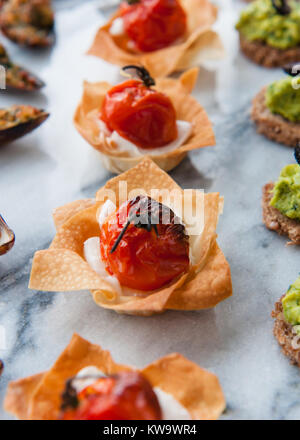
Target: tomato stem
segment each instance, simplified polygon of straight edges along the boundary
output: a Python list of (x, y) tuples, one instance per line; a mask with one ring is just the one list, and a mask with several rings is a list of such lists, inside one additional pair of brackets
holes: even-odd
[[(129, 210), (128, 220), (115, 242), (110, 252), (112, 254), (116, 250), (126, 231), (131, 223), (133, 222), (134, 226), (138, 228), (143, 228), (149, 232), (151, 232), (152, 226), (157, 236), (159, 236), (157, 224), (151, 222), (151, 217), (152, 213), (151, 208), (151, 203), (156, 203), (147, 197), (141, 197), (139, 196), (131, 201), (131, 210), (136, 204), (137, 206), (131, 215)], [(160, 209), (160, 205), (158, 205), (158, 209)], [(135, 216), (138, 214), (138, 217)]]
[(142, 81), (146, 87), (150, 87), (155, 85), (155, 81), (151, 76), (148, 70), (142, 66), (131, 65), (127, 65), (122, 68), (123, 71), (126, 72), (128, 70), (134, 69), (135, 70), (137, 75)]
[(116, 250), (126, 231), (130, 224), (130, 220), (129, 219), (119, 235), (112, 248), (110, 251), (111, 254)]
[(66, 410), (64, 409), (71, 408), (75, 409), (79, 406), (79, 401), (77, 396), (77, 392), (73, 384), (74, 377), (67, 380), (66, 384), (65, 389), (61, 397), (62, 399), (61, 410)]

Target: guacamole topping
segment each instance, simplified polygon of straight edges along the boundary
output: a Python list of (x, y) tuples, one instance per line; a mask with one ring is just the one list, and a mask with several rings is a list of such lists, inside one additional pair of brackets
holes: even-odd
[(294, 122), (300, 122), (300, 78), (293, 77), (287, 77), (281, 80), (276, 81), (268, 86), (266, 94), (266, 105), (272, 113), (279, 114), (289, 121)]
[(270, 205), (276, 208), (283, 214), (288, 217), (292, 219), (296, 219), (300, 220), (300, 166), (297, 164), (291, 164), (283, 168), (279, 177), (273, 188), (273, 197), (270, 203)]
[(300, 275), (297, 280), (290, 286), (286, 294), (282, 300), (283, 310), (284, 316), (287, 322), (294, 326), (298, 326), (294, 329), (299, 333), (300, 315)]
[(264, 42), (268, 45), (282, 50), (294, 47), (300, 44), (300, 3), (294, 0), (289, 1), (289, 5), (291, 9), (290, 13), (286, 15), (280, 15), (273, 6), (271, 0), (257, 0), (252, 3), (242, 12), (239, 20), (235, 28), (249, 41), (253, 41), (258, 40)]

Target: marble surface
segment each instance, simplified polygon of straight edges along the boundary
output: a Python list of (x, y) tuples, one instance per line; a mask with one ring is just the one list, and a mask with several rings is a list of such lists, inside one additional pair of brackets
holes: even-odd
[[(222, 419), (300, 419), (299, 371), (284, 358), (272, 334), (272, 321), (270, 314), (274, 303), (299, 273), (299, 248), (286, 246), (286, 240), (265, 229), (261, 217), (261, 188), (268, 181), (275, 179), (284, 165), (293, 162), (292, 150), (271, 142), (258, 135), (248, 116), (251, 100), (262, 86), (284, 74), (279, 70), (269, 71), (252, 64), (238, 52), (237, 36), (233, 26), (239, 10), (245, 4), (237, 0), (219, 0), (220, 13), (217, 25), (227, 49), (227, 58), (216, 66), (201, 70), (194, 96), (204, 105), (215, 124), (217, 146), (193, 152), (170, 175), (185, 188), (202, 188), (206, 191), (219, 191), (225, 196), (225, 209), (218, 228), (219, 242), (231, 265), (234, 295), (212, 310), (197, 312), (170, 312), (148, 318), (121, 316), (96, 306), (88, 292), (68, 293), (41, 293), (27, 289), (32, 257), (36, 250), (47, 247), (54, 233), (51, 212), (55, 207), (78, 198), (93, 196), (95, 190), (112, 176), (102, 168), (95, 152), (83, 141), (72, 126), (72, 114), (81, 92), (82, 80), (108, 79), (113, 82), (118, 80), (118, 68), (84, 55), (97, 28), (105, 20), (96, 7), (96, 2), (61, 2), (57, 16), (58, 41), (54, 49), (44, 53), (27, 51), (7, 44), (16, 57), (47, 81), (47, 86), (42, 93), (32, 96), (0, 92), (1, 106), (16, 102), (36, 104), (49, 110), (52, 117), (31, 135), (0, 149), (0, 185), (1, 213), (16, 233), (16, 244), (12, 251), (0, 258), (0, 357), (5, 363), (4, 373), (0, 380), (0, 402), (1, 406), (8, 381), (48, 369), (75, 332), (110, 350), (117, 361), (140, 367), (170, 352), (177, 351), (219, 375), (227, 400), (227, 409)], [(0, 419), (11, 418), (0, 408)]]

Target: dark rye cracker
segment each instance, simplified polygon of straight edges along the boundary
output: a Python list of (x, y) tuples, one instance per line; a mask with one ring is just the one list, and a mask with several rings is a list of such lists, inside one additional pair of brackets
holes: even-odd
[(273, 311), (271, 316), (275, 319), (275, 322), (273, 332), (278, 342), (281, 347), (283, 354), (289, 358), (292, 364), (297, 364), (300, 368), (300, 348), (292, 348), (300, 344), (300, 340), (295, 333), (293, 333), (293, 326), (285, 321), (283, 311), (282, 300), (285, 295), (283, 295), (279, 301), (275, 303), (275, 310)]
[(286, 64), (300, 61), (300, 46), (295, 47), (287, 49), (280, 49), (272, 47), (261, 41), (250, 41), (245, 38), (241, 33), (239, 33), (240, 39), (240, 47), (245, 56), (250, 59), (257, 64), (261, 65), (268, 68), (282, 67)]
[(257, 132), (276, 142), (292, 147), (300, 146), (300, 123), (291, 122), (279, 115), (271, 113), (271, 112), (266, 105), (265, 100), (267, 87), (264, 87), (255, 97), (252, 102), (251, 118), (256, 124)]
[(289, 244), (293, 244), (300, 245), (300, 221), (291, 219), (284, 215), (277, 209), (269, 205), (270, 202), (273, 196), (271, 192), (275, 184), (272, 183), (267, 183), (263, 188), (262, 209), (263, 207), (263, 220), (267, 228), (271, 230), (275, 231), (280, 235), (284, 235), (289, 237), (291, 241)]

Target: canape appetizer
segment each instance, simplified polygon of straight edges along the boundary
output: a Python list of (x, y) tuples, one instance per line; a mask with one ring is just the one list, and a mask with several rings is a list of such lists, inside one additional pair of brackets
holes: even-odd
[[(252, 104), (251, 117), (255, 123), (257, 128), (257, 132), (276, 142), (289, 146), (294, 147), (298, 146), (300, 141), (300, 82), (298, 77), (288, 76), (272, 83), (268, 86), (263, 88), (255, 97)], [(286, 71), (290, 71), (291, 75), (296, 75), (298, 71), (296, 67), (287, 66)], [(295, 68), (294, 74), (291, 71)]]
[(9, 383), (4, 404), (6, 410), (22, 420), (166, 420), (216, 420), (225, 409), (225, 399), (217, 377), (177, 353), (166, 356), (139, 370), (115, 363), (108, 352), (97, 345), (93, 345), (76, 334), (74, 334), (69, 344), (49, 371)]
[(284, 167), (281, 172), (279, 178), (275, 184), (272, 182), (265, 185), (263, 189), (263, 220), (268, 229), (276, 231), (278, 234), (288, 236), (290, 239), (292, 244), (300, 245), (300, 165), (300, 148), (298, 147), (295, 151), (295, 155), (298, 162), (297, 164), (291, 164)]
[(0, 146), (6, 143), (10, 142), (19, 138), (27, 134), (32, 131), (39, 126), (48, 118), (49, 114), (32, 106), (26, 105), (14, 105), (10, 107), (5, 109), (0, 109)]
[(38, 77), (22, 67), (19, 66), (12, 62), (5, 49), (3, 45), (0, 42), (0, 66), (3, 66), (5, 68), (6, 80), (6, 87), (20, 90), (29, 91), (33, 91), (41, 89), (45, 85), (43, 81), (38, 78)]
[[(0, 256), (6, 254), (13, 246), (15, 242), (15, 235), (14, 233), (8, 226), (1, 215), (0, 216)], [(1, 361), (0, 363), (0, 371), (1, 369)]]
[(300, 58), (300, 6), (299, 2), (292, 0), (256, 0), (249, 5), (242, 13), (236, 27), (239, 32), (241, 50), (246, 56), (256, 63), (268, 67), (278, 67), (290, 62), (297, 62)]
[(184, 158), (188, 151), (206, 146), (215, 145), (215, 139), (211, 123), (205, 111), (191, 95), (192, 90), (197, 79), (198, 69), (192, 69), (185, 73), (178, 79), (160, 79), (155, 82), (146, 69), (138, 66), (125, 66), (126, 72), (137, 72), (140, 78), (128, 80), (114, 87), (107, 83), (85, 83), (83, 95), (74, 117), (75, 126), (79, 132), (99, 153), (106, 168), (113, 172), (118, 173), (125, 171), (136, 165), (144, 155), (149, 155), (164, 171), (169, 171), (180, 163)]
[[(167, 309), (186, 310), (197, 310), (213, 307), (232, 294), (230, 268), (216, 241), (216, 228), (219, 215), (222, 210), (223, 200), (218, 193), (205, 194), (201, 191), (191, 190), (190, 197), (186, 197), (182, 189), (149, 158), (145, 158), (138, 165), (127, 172), (110, 180), (97, 192), (95, 200), (76, 201), (53, 212), (57, 233), (48, 250), (39, 251), (34, 255), (29, 287), (36, 290), (47, 291), (72, 291), (90, 289), (97, 305), (122, 313), (142, 315), (149, 315), (162, 312)], [(199, 210), (196, 218), (190, 219), (190, 213), (197, 205)], [(126, 196), (122, 195), (124, 182), (128, 191)], [(165, 202), (163, 196), (171, 193), (171, 199)], [(158, 190), (153, 190), (154, 184)]]
[(211, 29), (217, 17), (217, 8), (207, 0), (126, 0), (121, 2), (120, 8), (107, 24), (100, 28), (88, 53), (99, 57), (111, 63), (122, 66), (126, 64), (137, 64), (144, 65), (154, 77), (164, 77), (175, 71), (181, 70), (200, 65), (210, 59), (217, 59), (223, 56), (223, 47), (218, 35)]
[(0, 27), (3, 34), (11, 40), (21, 45), (32, 47), (46, 47), (52, 45), (54, 41), (54, 14), (51, 5), (51, 0), (8, 0), (3, 5), (0, 11)]
[(299, 306), (300, 296), (300, 277), (298, 277), (296, 281), (290, 286), (288, 290), (275, 305), (275, 309), (272, 313), (272, 317), (275, 319), (274, 330), (274, 334), (277, 339), (282, 351), (290, 360), (292, 364), (297, 364), (300, 368), (300, 310)]

